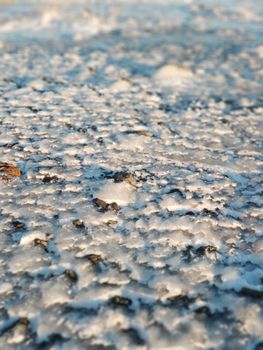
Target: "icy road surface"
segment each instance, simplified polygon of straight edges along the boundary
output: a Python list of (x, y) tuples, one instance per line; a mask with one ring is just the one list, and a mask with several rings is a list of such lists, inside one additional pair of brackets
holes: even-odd
[(19, 1), (0, 5), (0, 163), (7, 163), (21, 168), (22, 176), (7, 176), (3, 165), (0, 177), (0, 349), (40, 350), (156, 350), (263, 350), (263, 235), (262, 156), (263, 127), (263, 0), (130, 0), (62, 1)]

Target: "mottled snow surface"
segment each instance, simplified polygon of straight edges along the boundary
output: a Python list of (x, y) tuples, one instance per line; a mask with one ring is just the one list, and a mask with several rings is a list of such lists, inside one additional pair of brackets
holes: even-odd
[(66, 0), (62, 1), (19, 1), (0, 5), (0, 162), (20, 167), (22, 176), (0, 179), (0, 349), (104, 350), (147, 349), (197, 350), (208, 349), (263, 350), (263, 238), (262, 223), (263, 57), (263, 0)]

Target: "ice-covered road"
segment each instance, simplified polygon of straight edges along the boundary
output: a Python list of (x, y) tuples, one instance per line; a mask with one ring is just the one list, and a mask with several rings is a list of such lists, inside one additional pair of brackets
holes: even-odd
[(6, 176), (4, 167), (0, 168), (0, 349), (105, 350), (203, 350), (263, 350), (263, 262), (262, 197), (263, 45), (263, 4), (261, 0), (130, 0), (62, 1), (20, 1), (8, 4), (0, 3), (0, 163), (7, 163), (19, 167), (23, 173), (18, 177)]

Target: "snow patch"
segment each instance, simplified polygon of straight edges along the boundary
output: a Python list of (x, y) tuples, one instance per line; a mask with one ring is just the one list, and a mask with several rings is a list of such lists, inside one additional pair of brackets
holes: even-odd
[(118, 183), (114, 183), (113, 180), (108, 180), (102, 187), (95, 195), (94, 197), (96, 197), (103, 200), (108, 203), (116, 202), (118, 205), (123, 206), (132, 203), (136, 200), (136, 195), (134, 187), (124, 182)]

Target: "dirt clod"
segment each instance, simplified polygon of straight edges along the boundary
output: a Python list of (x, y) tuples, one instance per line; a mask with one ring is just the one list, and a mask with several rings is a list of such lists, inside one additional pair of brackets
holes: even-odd
[(17, 167), (11, 164), (7, 163), (1, 163), (0, 161), (0, 179), (5, 180), (9, 180), (13, 178), (14, 177), (20, 177), (21, 175), (21, 170)]

